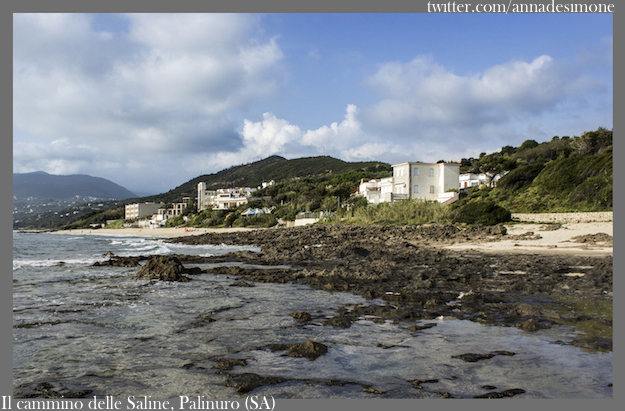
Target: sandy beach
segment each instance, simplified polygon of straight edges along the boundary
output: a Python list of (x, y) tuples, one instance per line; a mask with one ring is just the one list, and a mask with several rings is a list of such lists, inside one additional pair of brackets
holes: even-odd
[[(554, 225), (535, 223), (522, 223), (506, 224), (507, 234), (504, 238), (489, 242), (480, 241), (449, 245), (441, 245), (442, 248), (453, 250), (471, 250), (492, 253), (532, 253), (557, 254), (572, 253), (586, 255), (613, 255), (613, 248), (612, 243), (575, 242), (574, 237), (593, 235), (603, 233), (613, 237), (613, 222), (590, 222), (588, 223), (568, 223), (555, 230), (550, 230)], [(231, 228), (169, 228), (149, 229), (127, 228), (118, 229), (72, 230), (55, 231), (54, 234), (89, 234), (112, 235), (132, 235), (166, 237), (182, 237), (200, 235), (208, 233), (231, 233), (258, 230), (257, 228), (249, 228), (233, 227)]]
[(241, 232), (254, 230), (257, 228), (237, 227), (233, 227), (229, 228), (165, 228), (151, 229), (147, 228), (143, 229), (135, 228), (108, 229), (104, 228), (100, 229), (85, 229), (65, 230), (50, 232), (54, 234), (87, 234), (110, 235), (132, 235), (145, 236), (170, 237), (181, 237), (205, 234), (206, 233), (224, 233)]
[(457, 244), (443, 247), (454, 250), (472, 250), (493, 253), (503, 252), (556, 254), (563, 253), (572, 253), (584, 255), (613, 255), (613, 247), (612, 242), (576, 242), (575, 237), (594, 235), (603, 233), (613, 237), (613, 222), (591, 222), (589, 223), (571, 223), (563, 224), (558, 230), (549, 230), (550, 225), (535, 223), (506, 224), (507, 235), (500, 240), (490, 242)]

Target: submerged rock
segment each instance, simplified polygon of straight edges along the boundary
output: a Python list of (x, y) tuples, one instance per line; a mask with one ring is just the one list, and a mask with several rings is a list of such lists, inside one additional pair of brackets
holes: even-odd
[(525, 390), (521, 389), (509, 389), (499, 392), (490, 392), (485, 394), (472, 396), (474, 397), (472, 398), (485, 398), (489, 399), (498, 398), (512, 397), (519, 394), (525, 393)]
[(525, 321), (517, 324), (516, 325), (517, 327), (525, 331), (532, 332), (536, 331), (540, 329), (544, 329), (549, 328), (549, 326), (542, 323), (541, 322), (534, 319), (529, 319)]
[(229, 374), (226, 386), (235, 387), (236, 391), (240, 393), (246, 393), (258, 387), (266, 385), (277, 384), (287, 381), (287, 378), (269, 376), (269, 377), (262, 376), (252, 373), (244, 373), (240, 374)]
[(600, 337), (593, 337), (591, 338), (582, 338), (573, 340), (570, 344), (574, 346), (586, 349), (594, 350), (611, 351), (613, 350), (613, 343), (611, 339), (604, 338)]
[(299, 322), (307, 322), (311, 320), (312, 319), (311, 315), (307, 312), (303, 311), (304, 312), (294, 312), (290, 314), (291, 316), (292, 317)]
[(515, 356), (514, 352), (499, 350), (486, 354), (477, 354), (471, 353), (463, 354), (455, 356), (452, 356), (452, 358), (457, 358), (467, 362), (476, 362), (482, 360), (490, 359), (497, 355)]
[(312, 341), (308, 341), (308, 342), (292, 344), (288, 349), (284, 355), (292, 357), (305, 357), (311, 360), (315, 360), (320, 356), (326, 354), (328, 350), (326, 345)]

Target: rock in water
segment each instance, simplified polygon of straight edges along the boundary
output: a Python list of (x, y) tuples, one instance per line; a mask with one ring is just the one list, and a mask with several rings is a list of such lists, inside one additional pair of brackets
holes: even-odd
[(185, 268), (176, 257), (165, 255), (161, 256), (150, 256), (146, 264), (137, 272), (136, 279), (150, 280), (171, 281), (188, 282), (189, 278), (183, 274), (185, 272)]
[(284, 355), (294, 357), (305, 357), (310, 360), (314, 360), (320, 356), (327, 354), (327, 347), (323, 344), (312, 341), (308, 341), (308, 342), (292, 344)]

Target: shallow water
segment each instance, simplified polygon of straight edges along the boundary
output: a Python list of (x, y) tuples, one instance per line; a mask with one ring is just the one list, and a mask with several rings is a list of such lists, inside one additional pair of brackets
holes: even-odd
[[(562, 326), (530, 333), (513, 328), (506, 328), (450, 319), (435, 320), (437, 326), (414, 333), (406, 328), (414, 323), (378, 323), (364, 317), (346, 329), (323, 325), (322, 320), (336, 315), (336, 310), (344, 305), (386, 303), (340, 292), (330, 293), (299, 285), (258, 283), (253, 287), (233, 287), (236, 278), (210, 274), (197, 275), (188, 283), (151, 283), (132, 279), (138, 268), (92, 267), (93, 262), (104, 260), (107, 250), (119, 255), (177, 254), (222, 255), (242, 247), (173, 245), (145, 237), (125, 236), (84, 236), (14, 233), (13, 364), (14, 386), (34, 381), (59, 381), (70, 387), (94, 389), (90, 395), (173, 397), (182, 395), (224, 399), (237, 397), (234, 387), (226, 387), (227, 375), (214, 373), (215, 358), (246, 358), (248, 366), (235, 366), (231, 373), (251, 373), (288, 378), (284, 383), (256, 388), (253, 392), (281, 398), (441, 398), (437, 392), (447, 392), (458, 398), (515, 388), (527, 391), (514, 398), (612, 398), (612, 353), (588, 353), (571, 346), (556, 344), (557, 340), (569, 341), (576, 337), (573, 328)], [(310, 340), (328, 345), (328, 353), (314, 360), (288, 357), (264, 348), (267, 344), (304, 342)], [(498, 350), (513, 351), (515, 356), (500, 355), (473, 364), (451, 356), (467, 353), (487, 353)], [(314, 320), (302, 327), (289, 314), (295, 311), (308, 311)], [(437, 379), (417, 389), (408, 381)], [(383, 393), (378, 395), (363, 391), (367, 385)], [(323, 384), (329, 380), (342, 380), (344, 386)], [(482, 385), (491, 385), (498, 388), (487, 390)], [(214, 322), (201, 321), (210, 316)]]

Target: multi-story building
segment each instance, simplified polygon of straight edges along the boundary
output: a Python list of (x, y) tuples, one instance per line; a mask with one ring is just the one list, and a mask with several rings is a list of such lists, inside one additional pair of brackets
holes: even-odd
[(388, 178), (372, 180), (367, 182), (361, 181), (359, 188), (358, 195), (363, 195), (371, 203), (391, 202), (402, 199), (420, 199), (436, 201), (444, 204), (448, 204), (458, 199), (458, 193), (451, 190), (457, 190), (459, 185), (459, 163), (436, 163), (406, 162), (393, 165), (393, 176)]
[(161, 205), (153, 202), (148, 202), (144, 203), (140, 203), (128, 204), (125, 207), (125, 219), (137, 219), (141, 218), (155, 214)]
[(393, 165), (393, 199), (398, 199), (405, 198), (431, 200), (446, 204), (456, 201), (459, 198), (457, 192), (450, 190), (457, 190), (459, 185), (459, 163), (440, 163), (405, 162)]
[(198, 185), (198, 212), (209, 208), (223, 210), (236, 207), (247, 203), (255, 189), (247, 187), (240, 187), (224, 189), (208, 190), (206, 183), (200, 182)]
[(377, 204), (383, 202), (392, 202), (393, 182), (393, 177), (387, 177), (389, 178), (378, 179), (374, 179), (367, 181), (361, 180), (359, 187), (358, 194), (363, 196), (367, 199), (368, 203)]

